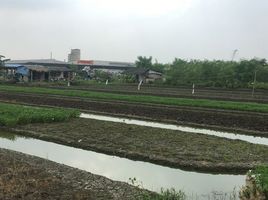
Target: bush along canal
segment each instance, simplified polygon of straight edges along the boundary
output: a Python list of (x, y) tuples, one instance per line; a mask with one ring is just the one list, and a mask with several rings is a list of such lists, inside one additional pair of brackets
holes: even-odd
[(234, 188), (236, 188), (237, 192), (244, 183), (245, 179), (245, 175), (229, 175), (189, 172), (178, 169), (174, 169), (145, 162), (135, 161), (131, 160), (84, 150), (35, 139), (22, 137), (11, 133), (1, 131), (0, 134), (0, 148), (9, 149), (47, 159), (96, 174), (104, 176), (113, 180), (127, 182), (131, 182), (130, 179), (136, 179), (138, 184), (149, 190), (160, 192), (162, 188), (174, 188), (179, 191), (182, 190), (186, 193), (188, 197), (198, 197), (198, 199), (207, 199), (216, 194), (222, 196), (232, 195)]

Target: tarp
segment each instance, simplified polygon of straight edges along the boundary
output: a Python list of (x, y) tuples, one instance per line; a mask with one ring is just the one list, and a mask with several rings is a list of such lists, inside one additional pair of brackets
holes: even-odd
[(19, 74), (24, 75), (22, 76), (27, 76), (29, 73), (29, 69), (23, 66), (22, 66), (18, 68), (17, 67), (16, 73)]

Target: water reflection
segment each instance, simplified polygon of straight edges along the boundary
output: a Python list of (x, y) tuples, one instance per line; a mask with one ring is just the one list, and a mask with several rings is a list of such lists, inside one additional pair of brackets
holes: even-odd
[[(130, 160), (98, 153), (83, 150), (43, 141), (29, 138), (28, 139), (13, 135), (6, 138), (7, 133), (1, 133), (0, 138), (3, 134), (5, 137), (0, 139), (0, 148), (5, 148), (44, 158), (73, 167), (88, 171), (95, 174), (101, 175), (114, 180), (128, 182), (129, 178), (135, 178), (142, 182), (143, 187), (155, 191), (160, 191), (161, 187), (165, 188), (169, 188), (173, 187), (178, 190), (180, 189), (184, 190), (187, 194), (199, 194), (197, 195), (207, 194), (213, 191), (220, 191), (228, 193), (232, 191), (234, 187), (239, 188), (244, 182), (244, 176), (238, 175), (217, 175), (184, 171), (180, 170), (144, 162)], [(12, 138), (16, 138), (16, 140), (12, 140)]]
[(255, 144), (259, 144), (268, 145), (268, 138), (251, 136), (232, 133), (216, 131), (205, 129), (201, 129), (189, 127), (173, 125), (154, 122), (150, 122), (146, 121), (123, 118), (112, 117), (90, 114), (88, 114), (82, 113), (80, 117), (83, 118), (100, 120), (105, 121), (116, 122), (128, 124), (158, 128), (173, 130), (184, 131), (182, 132), (198, 133), (207, 135), (211, 135), (219, 137), (226, 138), (234, 140), (240, 140), (248, 142)]
[(4, 138), (9, 140), (14, 141), (17, 139), (17, 136), (14, 134), (4, 131), (0, 131), (0, 138)]

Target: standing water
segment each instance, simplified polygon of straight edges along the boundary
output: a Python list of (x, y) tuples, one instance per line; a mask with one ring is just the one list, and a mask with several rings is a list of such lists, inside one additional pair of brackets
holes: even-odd
[(114, 122), (144, 126), (158, 128), (173, 130), (184, 131), (182, 132), (198, 133), (208, 135), (212, 135), (214, 136), (236, 140), (236, 139), (248, 142), (255, 144), (259, 144), (268, 145), (268, 138), (251, 136), (239, 134), (225, 132), (209, 130), (207, 129), (201, 129), (183, 126), (179, 126), (175, 125), (152, 122), (145, 121), (132, 119), (114, 117), (89, 114), (82, 113), (80, 116), (82, 118), (92, 119), (106, 121)]
[(150, 190), (159, 192), (163, 188), (174, 188), (177, 190), (183, 190), (188, 195), (198, 196), (198, 199), (208, 199), (206, 195), (211, 194), (211, 192), (216, 191), (222, 193), (231, 193), (235, 187), (238, 191), (243, 184), (246, 176), (238, 175), (228, 175), (190, 172), (157, 165), (145, 162), (135, 161), (85, 150), (79, 149), (44, 141), (18, 136), (12, 133), (0, 132), (0, 148), (8, 149), (36, 156), (77, 168), (96, 174), (104, 176), (113, 180), (129, 182), (129, 178), (136, 178), (143, 187)]

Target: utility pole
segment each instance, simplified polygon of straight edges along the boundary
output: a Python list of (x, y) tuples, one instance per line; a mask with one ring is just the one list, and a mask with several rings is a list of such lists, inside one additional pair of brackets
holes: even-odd
[(252, 91), (252, 97), (254, 97), (255, 90), (256, 76), (256, 71), (257, 73), (256, 68), (254, 74), (254, 79)]
[(234, 59), (238, 51), (236, 48), (233, 52), (232, 57), (232, 61), (234, 61)]

